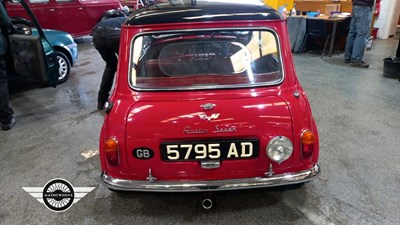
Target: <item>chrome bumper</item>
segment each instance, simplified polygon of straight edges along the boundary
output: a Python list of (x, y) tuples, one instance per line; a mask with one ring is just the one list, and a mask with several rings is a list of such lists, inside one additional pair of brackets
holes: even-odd
[(307, 182), (308, 181), (318, 176), (320, 172), (320, 166), (317, 164), (310, 169), (294, 173), (290, 173), (275, 175), (268, 177), (259, 177), (240, 179), (219, 180), (207, 181), (150, 181), (128, 180), (113, 178), (103, 173), (101, 175), (102, 182), (110, 189), (122, 191), (137, 191), (160, 192), (195, 192), (214, 191), (231, 190), (255, 188), (280, 186)]

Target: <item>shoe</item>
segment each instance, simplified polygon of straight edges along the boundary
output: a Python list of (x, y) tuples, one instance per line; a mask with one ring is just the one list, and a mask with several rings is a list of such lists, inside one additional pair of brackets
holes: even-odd
[(352, 61), (349, 59), (345, 59), (344, 62), (346, 63), (350, 63)]
[(97, 105), (97, 109), (99, 110), (103, 110), (105, 103), (106, 102), (101, 102), (99, 101)]
[(2, 123), (2, 129), (3, 131), (10, 130), (16, 123), (15, 117), (14, 119), (13, 117), (9, 123)]
[(368, 68), (369, 66), (369, 64), (367, 64), (363, 61), (352, 61), (351, 64), (352, 67), (364, 68)]

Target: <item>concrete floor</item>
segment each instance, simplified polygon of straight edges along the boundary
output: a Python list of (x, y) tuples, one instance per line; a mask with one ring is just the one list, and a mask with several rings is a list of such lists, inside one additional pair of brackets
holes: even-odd
[[(400, 84), (399, 80), (382, 77), (383, 58), (394, 54), (398, 40), (375, 40), (372, 51), (366, 52), (365, 60), (371, 64), (370, 69), (359, 69), (343, 63), (343, 55), (323, 58), (309, 53), (294, 56), (298, 76), (308, 95), (319, 130), (320, 138), (320, 161), (322, 168), (321, 176), (299, 189), (264, 189), (222, 192), (214, 194), (218, 204), (207, 212), (200, 207), (201, 194), (177, 194), (138, 193), (120, 194), (112, 193), (99, 183), (98, 137), (104, 114), (96, 110), (96, 94), (104, 64), (90, 43), (81, 43), (78, 64), (73, 68), (70, 80), (56, 88), (44, 88), (16, 92), (11, 95), (11, 101), (18, 123), (11, 131), (0, 133), (0, 225), (23, 224), (223, 224), (353, 224), (400, 224), (400, 160)], [(20, 187), (43, 187), (49, 180), (60, 177), (68, 180), (76, 187), (95, 187), (95, 189), (65, 212), (57, 213), (50, 211)]]

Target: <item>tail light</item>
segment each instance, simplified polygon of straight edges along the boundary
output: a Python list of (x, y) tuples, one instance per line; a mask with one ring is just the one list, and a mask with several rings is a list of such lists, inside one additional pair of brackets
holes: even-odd
[(306, 130), (302, 132), (301, 137), (301, 145), (302, 153), (303, 157), (307, 158), (311, 156), (313, 152), (314, 148), (314, 145), (316, 141), (316, 137), (315, 137), (314, 133), (309, 130)]
[(113, 166), (117, 166), (119, 162), (118, 146), (118, 142), (113, 138), (110, 138), (106, 140), (103, 147), (104, 147), (104, 153), (105, 151), (107, 161), (109, 165)]

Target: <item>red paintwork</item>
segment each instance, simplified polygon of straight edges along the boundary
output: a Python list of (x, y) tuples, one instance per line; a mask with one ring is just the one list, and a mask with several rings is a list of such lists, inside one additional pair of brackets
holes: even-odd
[[(105, 12), (110, 9), (122, 9), (121, 3), (117, 0), (74, 0), (69, 2), (67, 1), (56, 2), (56, 0), (48, 0), (48, 2), (42, 3), (31, 3), (26, 1), (27, 4), (33, 12), (43, 28), (61, 30), (69, 33), (73, 36), (81, 36), (90, 34), (95, 24), (99, 22)], [(14, 18), (21, 17), (26, 19), (30, 18), (20, 4), (14, 3), (10, 3), (9, 1), (5, 1), (7, 10), (10, 17)]]
[[(110, 113), (106, 114), (100, 137), (100, 155), (102, 171), (114, 178), (133, 180), (146, 180), (149, 168), (159, 181), (168, 180), (206, 180), (244, 178), (262, 176), (267, 172), (271, 163), (276, 174), (310, 169), (318, 160), (319, 149), (318, 140), (318, 133), (307, 98), (297, 79), (289, 44), (286, 20), (275, 20), (273, 21), (238, 21), (203, 23), (189, 23), (137, 26), (123, 27), (121, 35), (120, 56), (115, 88), (110, 100), (114, 105)], [(131, 89), (128, 83), (128, 64), (132, 37), (141, 32), (159, 30), (169, 30), (201, 28), (225, 28), (227, 27), (267, 27), (275, 30), (279, 37), (281, 52), (283, 59), (285, 80), (279, 85), (254, 88), (168, 92), (142, 92)], [(217, 139), (227, 138), (258, 138), (260, 142), (260, 153), (258, 158), (254, 159), (221, 161), (221, 168), (208, 170), (201, 168), (199, 162), (162, 162), (160, 154), (160, 142), (167, 141)], [(278, 164), (270, 160), (266, 154), (266, 146), (272, 137), (280, 135), (284, 135), (292, 140), (294, 147), (294, 153), (288, 160)], [(120, 162), (119, 166), (115, 167), (108, 165), (102, 147), (105, 140), (113, 136), (118, 140)], [(303, 158), (301, 152), (300, 134), (306, 129), (311, 130), (316, 136), (315, 150), (310, 158)], [(152, 149), (155, 154), (153, 158), (148, 160), (138, 160), (132, 156), (132, 150), (139, 147), (146, 147)], [(205, 121), (194, 115), (201, 112), (222, 114), (218, 120)], [(229, 133), (212, 133), (216, 126), (223, 127), (231, 125), (237, 127), (237, 132)], [(188, 126), (194, 129), (200, 128), (209, 130), (208, 134), (186, 134), (182, 131)], [(213, 110), (205, 111), (199, 106), (206, 103), (213, 103), (217, 105)], [(299, 98), (293, 97), (296, 90), (301, 94)]]

